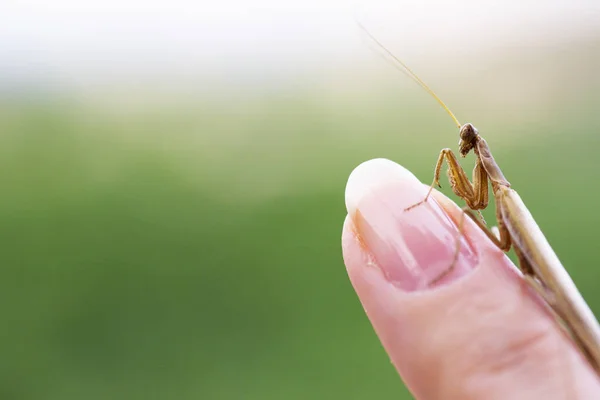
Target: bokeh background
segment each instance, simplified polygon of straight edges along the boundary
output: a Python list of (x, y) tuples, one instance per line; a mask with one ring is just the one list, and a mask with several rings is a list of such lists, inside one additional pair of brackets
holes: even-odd
[[(369, 158), (384, 157), (400, 162), (428, 183), (440, 148), (456, 147), (457, 132), (451, 120), (427, 94), (378, 56), (355, 23), (355, 17), (420, 74), (452, 108), (462, 122), (472, 121), (487, 139), (512, 186), (518, 190), (595, 312), (600, 313), (598, 250), (598, 168), (600, 141), (600, 6), (597, 1), (395, 1), (354, 4), (338, 1), (187, 2), (183, 1), (4, 1), (0, 6), (0, 309), (2, 320), (0, 347), (0, 399), (410, 399), (409, 395), (375, 336), (346, 276), (340, 248), (346, 178), (354, 167)], [(471, 156), (463, 164), (471, 171)]]

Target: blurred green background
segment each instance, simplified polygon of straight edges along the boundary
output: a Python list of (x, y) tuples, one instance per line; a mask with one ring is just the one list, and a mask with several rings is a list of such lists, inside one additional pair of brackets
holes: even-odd
[[(0, 399), (321, 399), (410, 398), (374, 333), (347, 278), (340, 249), (341, 226), (345, 215), (344, 186), (353, 167), (370, 158), (383, 157), (398, 161), (428, 183), (440, 148), (456, 148), (457, 132), (447, 115), (422, 91), (382, 63), (379, 78), (370, 70), (359, 70), (336, 81), (302, 76), (291, 85), (190, 87), (194, 96), (118, 87), (89, 94), (5, 90), (0, 98), (0, 164), (1, 310), (4, 318), (0, 348)], [(467, 67), (452, 69), (429, 64), (422, 77), (438, 90), (463, 123), (467, 115), (486, 138), (513, 187), (518, 190), (596, 314), (600, 312), (596, 240), (600, 217), (597, 206), (600, 117), (599, 41), (596, 36), (556, 45), (494, 49), (488, 54), (469, 53)], [(470, 171), (474, 162), (471, 156), (462, 163)], [(493, 221), (492, 206), (484, 215)]]

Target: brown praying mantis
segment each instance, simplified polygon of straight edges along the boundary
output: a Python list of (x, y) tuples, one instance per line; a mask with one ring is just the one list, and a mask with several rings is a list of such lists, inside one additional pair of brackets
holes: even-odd
[[(600, 325), (593, 314), (522, 200), (504, 176), (493, 156), (487, 143), (472, 124), (468, 123), (462, 125), (441, 99), (409, 68), (370, 33), (365, 27), (358, 23), (360, 27), (378, 47), (388, 55), (396, 68), (405, 73), (430, 94), (449, 114), (459, 129), (459, 153), (463, 158), (473, 150), (476, 160), (471, 182), (455, 155), (449, 147), (441, 150), (435, 167), (434, 178), (427, 194), (423, 200), (407, 208), (406, 212), (426, 203), (436, 185), (441, 187), (439, 181), (442, 167), (445, 160), (448, 166), (448, 177), (452, 191), (466, 202), (459, 225), (459, 234), (462, 234), (465, 215), (472, 219), (475, 223), (497, 247), (506, 252), (513, 248), (525, 281), (536, 291), (549, 307), (557, 321), (563, 327), (600, 377)], [(496, 205), (497, 231), (490, 230), (481, 216), (480, 210), (487, 208), (489, 197), (488, 181), (491, 186)], [(454, 258), (450, 266), (436, 281), (451, 271), (458, 258), (460, 242), (457, 237), (457, 245)]]

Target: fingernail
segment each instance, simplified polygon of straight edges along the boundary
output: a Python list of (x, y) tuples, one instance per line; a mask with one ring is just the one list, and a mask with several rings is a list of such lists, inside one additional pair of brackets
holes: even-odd
[[(346, 188), (346, 207), (352, 219), (355, 231), (361, 243), (374, 258), (388, 280), (401, 289), (408, 292), (421, 290), (446, 284), (469, 273), (478, 265), (478, 255), (463, 234), (459, 234), (458, 228), (431, 196), (426, 203), (407, 211), (406, 208), (424, 199), (428, 189), (413, 174), (394, 162), (384, 159), (375, 159), (361, 164), (351, 173)], [(456, 262), (453, 262), (457, 246), (459, 250)]]

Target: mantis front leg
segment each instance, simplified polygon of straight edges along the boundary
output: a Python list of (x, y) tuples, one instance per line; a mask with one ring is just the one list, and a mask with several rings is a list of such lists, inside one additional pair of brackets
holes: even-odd
[(473, 183), (469, 180), (464, 170), (460, 165), (457, 158), (450, 148), (446, 148), (441, 150), (440, 154), (437, 161), (434, 174), (434, 179), (424, 199), (421, 201), (406, 208), (406, 212), (425, 203), (428, 199), (435, 186), (442, 187), (439, 183), (443, 162), (446, 161), (448, 165), (448, 176), (451, 187), (454, 193), (465, 201), (469, 209), (476, 210), (480, 210), (486, 208), (488, 203), (488, 175), (479, 158), (473, 171)]
[[(463, 209), (463, 213), (459, 225), (459, 235), (462, 234), (465, 213), (474, 219), (479, 226), (502, 248), (506, 246), (510, 247), (510, 240), (507, 229), (500, 234), (508, 244), (500, 243), (486, 226), (482, 216), (480, 210), (487, 207), (489, 198), (488, 185), (488, 175), (480, 159), (477, 157), (477, 162), (473, 171), (473, 180), (471, 183), (464, 170), (460, 165), (456, 156), (449, 147), (441, 150), (440, 154), (437, 161), (434, 173), (434, 179), (424, 199), (405, 209), (408, 211), (427, 202), (430, 195), (436, 185), (441, 187), (439, 181), (443, 164), (445, 160), (448, 165), (448, 177), (452, 190), (456, 195), (465, 200), (467, 206)], [(449, 267), (438, 277), (431, 282), (433, 284), (441, 279), (449, 273), (454, 267), (457, 261), (460, 250), (460, 239), (457, 235), (456, 242), (456, 246), (453, 259)], [(479, 218), (475, 217), (471, 210), (477, 211)], [(497, 213), (499, 218), (501, 218), (501, 213)]]

